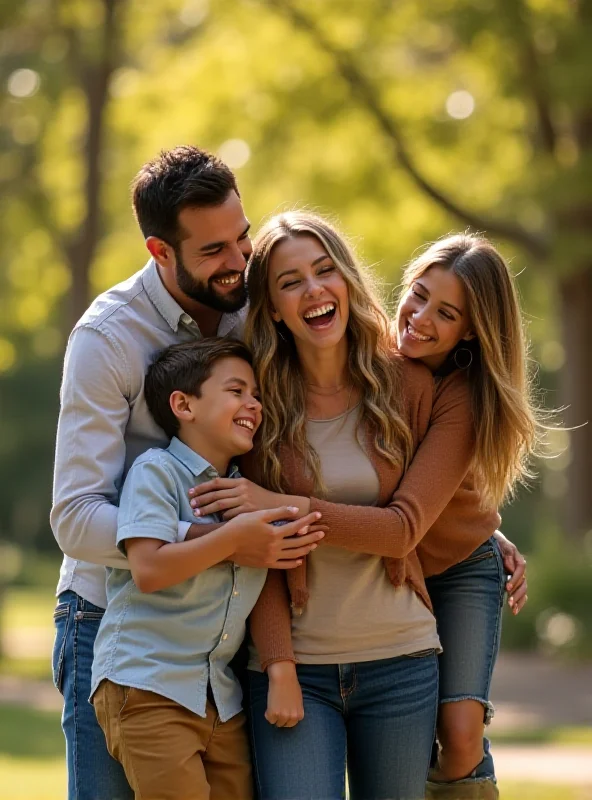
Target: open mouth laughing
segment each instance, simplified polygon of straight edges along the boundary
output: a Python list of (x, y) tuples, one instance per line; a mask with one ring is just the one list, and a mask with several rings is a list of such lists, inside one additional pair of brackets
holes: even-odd
[(228, 273), (219, 277), (216, 277), (212, 279), (216, 284), (226, 287), (234, 287), (240, 285), (244, 281), (244, 276), (242, 272), (236, 272), (232, 273)]
[(252, 434), (254, 434), (256, 427), (256, 421), (251, 418), (241, 417), (233, 420), (234, 424), (248, 431)]
[(303, 317), (304, 320), (308, 326), (314, 329), (321, 329), (330, 325), (335, 316), (337, 307), (336, 303), (331, 301), (315, 307), (311, 308), (304, 312)]
[(421, 333), (407, 320), (405, 326), (405, 330), (407, 334), (412, 340), (417, 342), (422, 343), (433, 341), (433, 337)]

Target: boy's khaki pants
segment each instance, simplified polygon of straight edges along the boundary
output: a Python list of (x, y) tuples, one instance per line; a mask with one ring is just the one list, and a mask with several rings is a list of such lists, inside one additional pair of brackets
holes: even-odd
[(94, 694), (93, 701), (98, 721), (105, 734), (109, 753), (122, 764), (136, 800), (252, 800), (253, 795), (250, 757), (244, 712), (221, 724), (214, 705), (208, 700), (205, 720), (173, 701), (153, 692), (118, 685), (104, 679)]

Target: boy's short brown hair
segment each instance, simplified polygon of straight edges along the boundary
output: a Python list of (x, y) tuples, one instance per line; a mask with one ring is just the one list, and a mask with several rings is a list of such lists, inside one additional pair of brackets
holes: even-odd
[(145, 396), (148, 408), (154, 419), (171, 439), (179, 430), (179, 421), (173, 412), (169, 403), (172, 392), (179, 391), (199, 397), (201, 396), (201, 386), (211, 375), (213, 367), (217, 361), (228, 357), (240, 358), (252, 366), (252, 353), (245, 344), (237, 340), (221, 337), (214, 337), (173, 345), (160, 352), (148, 369), (145, 380)]

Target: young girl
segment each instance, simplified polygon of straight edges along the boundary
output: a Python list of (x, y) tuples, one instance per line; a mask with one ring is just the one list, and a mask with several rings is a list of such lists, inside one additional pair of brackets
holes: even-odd
[[(436, 383), (459, 371), (465, 373), (471, 388), (471, 406), (475, 429), (475, 449), (472, 468), (453, 499), (418, 547), (437, 621), (443, 651), (439, 659), (440, 670), (438, 736), (440, 747), (437, 767), (432, 771), (428, 798), (496, 798), (493, 764), (483, 730), (493, 713), (488, 691), (499, 644), (504, 583), (494, 540), (466, 542), (466, 546), (479, 545), (469, 557), (450, 568), (447, 543), (458, 534), (458, 524), (465, 495), (478, 492), (483, 508), (499, 506), (511, 493), (517, 481), (528, 478), (527, 460), (537, 442), (537, 424), (526, 366), (526, 348), (518, 299), (509, 269), (490, 241), (466, 234), (439, 240), (408, 266), (403, 277), (403, 289), (397, 313), (397, 332), (400, 351), (409, 357), (421, 360), (434, 374)], [(527, 600), (523, 568), (511, 578), (509, 602), (515, 615)], [(524, 566), (524, 560), (510, 549), (500, 534), (496, 534), (511, 566), (513, 560)]]
[[(226, 509), (228, 515), (280, 501), (322, 510), (327, 543), (309, 558), (307, 567), (286, 576), (294, 615), (291, 626), (284, 577), (272, 572), (251, 624), (262, 665), (270, 679), (267, 721), (288, 728), (302, 718), (302, 697), (296, 674), (304, 687), (305, 722), (289, 733), (266, 724), (267, 678), (253, 671), (258, 662), (252, 657), (252, 719), (256, 768), (262, 797), (339, 797), (343, 789), (346, 741), (351, 797), (424, 797), (426, 724), (421, 729), (410, 713), (419, 700), (429, 701), (414, 657), (438, 646), (418, 597), (428, 602), (415, 567), (414, 547), (449, 502), (465, 476), (473, 454), (473, 428), (466, 375), (459, 373), (446, 377), (438, 387), (429, 430), (425, 436), (426, 396), (418, 408), (407, 406), (414, 444), (426, 436), (398, 492), (402, 464), (395, 464), (384, 435), (392, 428), (408, 464), (399, 418), (384, 402), (394, 404), (392, 376), (376, 368), (388, 345), (384, 337), (384, 315), (366, 288), (346, 244), (326, 223), (308, 214), (289, 214), (272, 220), (258, 236), (249, 278), (251, 309), (247, 333), (259, 362), (259, 380), (268, 416), (259, 455), (265, 485), (300, 494), (289, 497), (268, 492), (244, 480), (239, 487), (208, 486), (199, 500), (203, 513)], [(465, 498), (459, 536), (449, 544), (448, 564), (457, 563), (493, 533), (500, 519), (493, 510), (482, 510), (472, 494)], [(324, 489), (324, 501), (302, 495)], [(391, 358), (393, 376), (397, 362)]]

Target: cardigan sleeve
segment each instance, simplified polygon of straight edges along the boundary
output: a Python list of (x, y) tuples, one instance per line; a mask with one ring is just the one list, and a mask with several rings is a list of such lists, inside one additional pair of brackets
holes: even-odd
[(262, 669), (265, 671), (270, 664), (279, 661), (296, 661), (293, 650), (291, 636), (291, 621), (290, 602), (286, 578), (283, 570), (269, 569), (265, 585), (249, 618), (249, 624), (251, 636), (259, 657)]
[(465, 375), (459, 371), (443, 380), (436, 392), (428, 430), (413, 459), (387, 506), (383, 508), (332, 503), (321, 499), (311, 498), (310, 510), (321, 512), (323, 527), (327, 530), (323, 542), (352, 551), (394, 558), (403, 558), (414, 549), (451, 500), (468, 471), (474, 451), (474, 428), (470, 407), (470, 388)]

